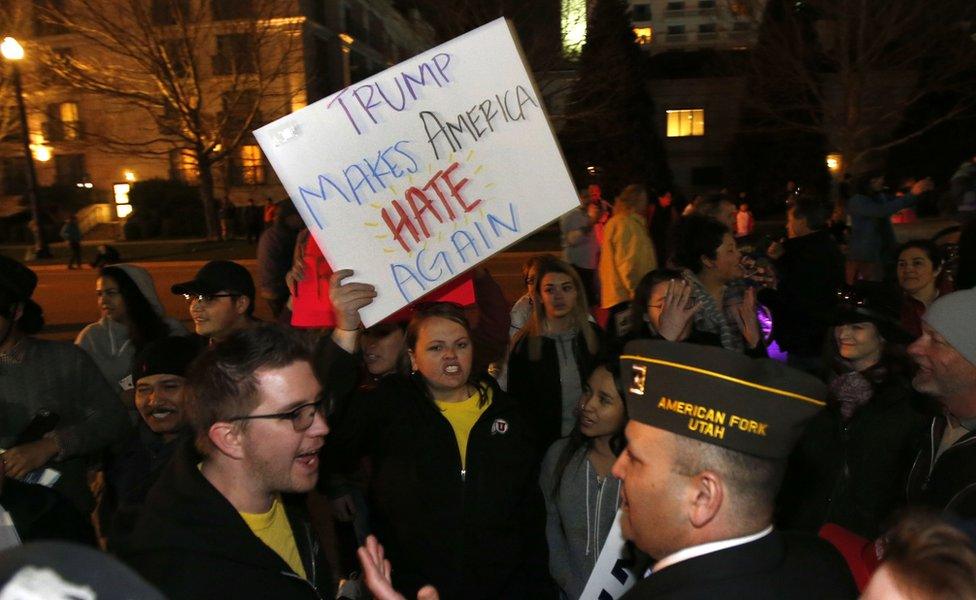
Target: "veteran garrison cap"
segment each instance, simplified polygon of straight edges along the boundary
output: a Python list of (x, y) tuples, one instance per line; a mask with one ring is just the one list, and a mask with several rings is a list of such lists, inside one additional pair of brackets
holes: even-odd
[(627, 344), (621, 357), (621, 375), (627, 395), (628, 415), (633, 420), (680, 435), (762, 458), (783, 459), (789, 455), (807, 420), (825, 406), (826, 386), (816, 378), (769, 359), (754, 359), (741, 354), (720, 348), (659, 340), (638, 340)]

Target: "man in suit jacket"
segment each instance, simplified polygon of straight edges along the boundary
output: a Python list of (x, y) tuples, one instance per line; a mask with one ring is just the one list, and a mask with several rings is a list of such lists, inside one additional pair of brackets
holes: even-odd
[(781, 480), (784, 463), (805, 422), (824, 406), (825, 386), (815, 378), (772, 361), (754, 359), (722, 349), (674, 342), (641, 340), (626, 346), (621, 369), (630, 419), (625, 431), (627, 446), (612, 470), (622, 481), (622, 527), (624, 536), (657, 561), (624, 597), (628, 600), (659, 598), (856, 598), (857, 590), (843, 559), (830, 545), (816, 537), (778, 532), (772, 526), (774, 500)]

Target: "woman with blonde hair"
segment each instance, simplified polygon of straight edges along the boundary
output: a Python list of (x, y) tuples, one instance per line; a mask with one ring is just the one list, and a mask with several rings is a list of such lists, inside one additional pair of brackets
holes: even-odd
[(534, 289), (535, 302), (528, 323), (514, 339), (508, 366), (508, 390), (521, 404), (531, 424), (535, 426), (542, 451), (558, 438), (568, 435), (573, 428), (576, 418), (574, 411), (583, 388), (584, 378), (591, 370), (600, 349), (601, 331), (590, 319), (582, 284), (574, 267), (560, 260), (550, 257), (539, 264)]
[(605, 226), (598, 267), (601, 307), (609, 311), (608, 327), (613, 331), (626, 329), (626, 323), (616, 323), (618, 313), (626, 319), (630, 302), (638, 284), (644, 275), (657, 267), (657, 259), (652, 241), (649, 236), (645, 215), (648, 201), (646, 189), (642, 185), (634, 184), (626, 187), (616, 199), (612, 216)]

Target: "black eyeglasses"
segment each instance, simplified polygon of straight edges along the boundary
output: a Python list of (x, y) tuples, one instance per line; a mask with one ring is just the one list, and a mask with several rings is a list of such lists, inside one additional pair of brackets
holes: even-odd
[(208, 305), (218, 298), (231, 297), (233, 298), (241, 296), (241, 294), (231, 293), (201, 294), (185, 294), (182, 294), (188, 303), (198, 302), (203, 304)]
[(257, 415), (252, 415), (233, 417), (225, 420), (230, 422), (257, 419), (267, 419), (290, 420), (296, 432), (303, 432), (309, 429), (313, 424), (316, 412), (321, 413), (324, 417), (325, 411), (325, 403), (320, 399), (318, 402), (303, 404), (290, 411), (281, 413)]

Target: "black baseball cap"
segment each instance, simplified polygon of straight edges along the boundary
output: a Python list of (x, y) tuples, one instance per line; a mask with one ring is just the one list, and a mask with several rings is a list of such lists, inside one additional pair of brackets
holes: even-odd
[(246, 296), (253, 301), (255, 296), (255, 285), (252, 277), (246, 268), (236, 262), (223, 260), (215, 260), (207, 263), (197, 272), (193, 280), (173, 285), (170, 290), (175, 294), (215, 294), (221, 292), (228, 292)]
[(775, 460), (787, 458), (809, 419), (825, 406), (826, 386), (815, 377), (768, 359), (753, 359), (743, 354), (716, 347), (659, 340), (637, 340), (627, 345), (621, 358), (621, 375), (627, 394), (627, 408), (630, 419), (656, 428), (749, 455)]

